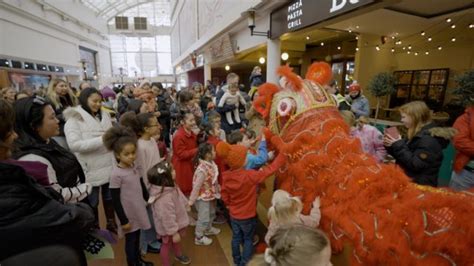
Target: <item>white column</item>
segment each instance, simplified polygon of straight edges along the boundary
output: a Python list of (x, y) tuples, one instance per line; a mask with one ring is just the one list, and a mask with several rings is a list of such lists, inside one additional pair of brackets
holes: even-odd
[(269, 82), (273, 83), (278, 84), (279, 78), (278, 80), (278, 75), (276, 74), (276, 70), (280, 65), (281, 48), (280, 46), (281, 44), (279, 39), (274, 40), (268, 39), (267, 40), (267, 60), (266, 77), (266, 81)]
[(204, 85), (206, 85), (208, 80), (211, 80), (212, 82), (211, 69), (211, 65), (209, 64), (204, 64)]

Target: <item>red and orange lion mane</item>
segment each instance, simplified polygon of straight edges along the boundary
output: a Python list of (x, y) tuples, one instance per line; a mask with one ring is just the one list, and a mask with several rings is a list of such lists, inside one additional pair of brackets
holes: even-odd
[(474, 257), (471, 253), (474, 249), (474, 195), (470, 192), (455, 193), (449, 190), (421, 186), (411, 183), (408, 177), (399, 168), (392, 164), (379, 164), (371, 157), (363, 152), (359, 140), (349, 137), (349, 129), (340, 116), (333, 97), (327, 94), (323, 87), (331, 78), (331, 69), (329, 65), (319, 62), (311, 66), (304, 80), (291, 72), (287, 65), (277, 71), (281, 75), (280, 86), (265, 84), (259, 88), (259, 97), (256, 101), (255, 106), (265, 118), (272, 133), (281, 135), (280, 151), (287, 155), (289, 163), (277, 174), (277, 187), (300, 197), (304, 203), (304, 212), (308, 213), (315, 197), (321, 196), (321, 227), (330, 238), (333, 250), (337, 252), (342, 250), (345, 243), (353, 247), (351, 259), (353, 265), (474, 265)]

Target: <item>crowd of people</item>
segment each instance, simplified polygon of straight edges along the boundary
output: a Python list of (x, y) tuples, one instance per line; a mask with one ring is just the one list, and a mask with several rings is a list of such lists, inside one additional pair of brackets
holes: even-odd
[[(274, 144), (275, 150), (269, 150), (270, 143), (278, 138), (265, 129), (266, 122), (252, 104), (263, 81), (260, 67), (255, 67), (250, 78), (251, 88), (241, 87), (238, 74), (229, 73), (224, 86), (206, 86), (196, 83), (177, 92), (174, 88), (164, 88), (161, 83), (141, 82), (138, 86), (127, 84), (115, 89), (108, 87), (99, 90), (84, 82), (75, 90), (62, 79), (53, 79), (45, 92), (17, 92), (10, 88), (3, 89), (0, 104), (0, 233), (0, 260), (34, 260), (35, 249), (47, 247), (52, 255), (59, 248), (66, 248), (72, 255), (66, 265), (87, 265), (81, 242), (88, 233), (99, 228), (99, 201), (104, 209), (106, 229), (125, 238), (125, 252), (128, 265), (153, 265), (141, 256), (148, 252), (160, 254), (163, 265), (170, 265), (173, 259), (187, 265), (192, 261), (185, 253), (181, 244), (186, 227), (195, 225), (194, 245), (210, 245), (220, 229), (212, 225), (228, 222), (232, 229), (232, 256), (234, 265), (247, 265), (253, 257), (257, 216), (257, 198), (263, 182), (285, 164), (286, 158)], [(442, 151), (452, 139), (457, 150), (451, 186), (458, 191), (474, 187), (474, 107), (468, 107), (452, 128), (439, 128), (433, 124), (430, 110), (423, 101), (411, 102), (400, 107), (401, 121), (408, 131), (405, 138), (395, 130), (381, 132), (368, 122), (369, 104), (357, 82), (348, 87), (348, 96), (341, 95), (334, 82), (325, 87), (336, 101), (342, 116), (349, 126), (351, 136), (360, 139), (362, 149), (382, 164), (390, 154), (414, 183), (437, 187), (438, 174), (443, 158)], [(264, 255), (255, 259), (271, 265), (308, 265), (309, 261), (328, 266), (331, 254), (330, 243), (324, 233), (316, 229), (320, 221), (319, 198), (315, 199), (309, 216), (302, 215), (302, 201), (282, 190), (275, 190), (268, 214), (270, 221), (265, 240), (268, 247)]]

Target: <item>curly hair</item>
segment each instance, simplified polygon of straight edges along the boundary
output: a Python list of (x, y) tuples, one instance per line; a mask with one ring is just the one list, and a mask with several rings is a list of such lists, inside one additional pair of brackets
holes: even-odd
[(141, 136), (145, 131), (145, 127), (149, 126), (150, 120), (150, 119), (154, 117), (154, 115), (150, 113), (143, 113), (137, 114), (132, 111), (130, 111), (123, 114), (120, 118), (120, 125), (127, 127), (133, 130), (137, 136)]
[(105, 146), (108, 150), (113, 151), (116, 156), (121, 153), (126, 144), (131, 144), (136, 145), (137, 141), (136, 136), (132, 130), (126, 127), (120, 126), (114, 126), (106, 131), (102, 138)]

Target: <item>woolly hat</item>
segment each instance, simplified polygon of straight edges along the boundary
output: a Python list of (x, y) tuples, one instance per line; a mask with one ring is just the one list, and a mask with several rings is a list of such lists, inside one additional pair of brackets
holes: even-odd
[(361, 88), (359, 84), (355, 82), (353, 83), (349, 86), (349, 92), (357, 91), (360, 92), (361, 90)]
[(107, 100), (107, 99), (111, 98), (115, 100), (116, 96), (116, 93), (111, 88), (107, 86), (106, 85), (103, 89), (102, 87), (101, 93), (103, 97), (103, 98)]
[(246, 161), (247, 149), (245, 146), (241, 145), (231, 145), (225, 142), (219, 142), (216, 147), (217, 155), (222, 158), (223, 158), (226, 164), (233, 170), (241, 168), (245, 165)]

